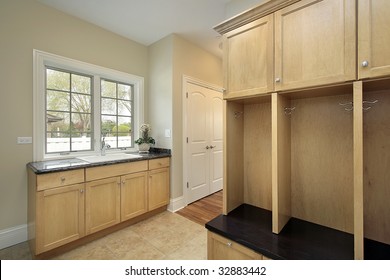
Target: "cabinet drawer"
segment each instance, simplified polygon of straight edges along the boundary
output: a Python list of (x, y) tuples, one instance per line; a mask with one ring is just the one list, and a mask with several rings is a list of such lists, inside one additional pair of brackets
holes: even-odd
[(208, 258), (210, 260), (263, 260), (263, 255), (256, 252), (250, 249), (231, 240), (209, 231), (208, 230), (207, 236), (208, 234), (208, 246), (207, 244)]
[(96, 167), (86, 168), (86, 181), (90, 181), (100, 179), (111, 177), (124, 175), (143, 171), (147, 171), (148, 167), (148, 163), (147, 159), (142, 161), (130, 162), (118, 164), (114, 164), (105, 166), (100, 166)]
[(149, 170), (154, 169), (162, 168), (165, 167), (169, 167), (170, 165), (170, 161), (169, 157), (165, 157), (167, 158), (161, 158), (150, 160), (149, 161)]
[(58, 172), (51, 173), (39, 175), (37, 177), (37, 191), (63, 186), (80, 183), (84, 182), (84, 169), (76, 169), (78, 170), (74, 170)]

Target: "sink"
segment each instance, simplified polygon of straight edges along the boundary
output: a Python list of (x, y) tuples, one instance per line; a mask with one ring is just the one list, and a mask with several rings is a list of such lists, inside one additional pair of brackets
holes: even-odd
[(90, 163), (94, 163), (110, 161), (114, 161), (130, 159), (140, 158), (143, 156), (131, 154), (126, 154), (122, 153), (124, 154), (107, 154), (103, 156), (101, 155), (86, 156), (82, 157), (76, 157), (79, 159), (86, 161)]

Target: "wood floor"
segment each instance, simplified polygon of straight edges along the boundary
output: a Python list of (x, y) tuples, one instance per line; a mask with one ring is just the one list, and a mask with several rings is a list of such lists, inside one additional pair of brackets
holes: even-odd
[(190, 204), (184, 208), (176, 212), (176, 213), (193, 221), (199, 224), (204, 225), (209, 221), (222, 213), (222, 190), (213, 194)]

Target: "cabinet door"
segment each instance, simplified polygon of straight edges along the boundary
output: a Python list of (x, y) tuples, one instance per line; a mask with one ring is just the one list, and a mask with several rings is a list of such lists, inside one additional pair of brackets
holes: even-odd
[(303, 88), (338, 83), (356, 79), (356, 43), (355, 0), (303, 0), (276, 12), (275, 17), (275, 91)]
[(214, 233), (208, 231), (208, 259), (211, 260), (262, 260), (263, 256), (248, 248), (234, 242), (228, 239)]
[(86, 183), (86, 229), (86, 233), (90, 234), (109, 227), (120, 222), (120, 176), (111, 178), (94, 181)]
[(273, 41), (273, 15), (269, 15), (232, 31), (228, 32), (224, 37), (224, 68), (225, 86), (227, 90), (225, 97), (227, 99), (247, 96), (265, 93), (273, 91)]
[(142, 214), (147, 212), (147, 172), (142, 172), (123, 176), (121, 178), (122, 182), (121, 191), (121, 221), (124, 221)]
[(163, 168), (149, 171), (148, 197), (148, 210), (150, 211), (166, 205), (169, 203), (169, 168)]
[(389, 30), (390, 24), (390, 1), (386, 0), (359, 0), (358, 15), (358, 39), (359, 37), (358, 46), (358, 58), (359, 79), (379, 77), (390, 75), (390, 53), (389, 49), (390, 41), (390, 34)]
[(84, 184), (77, 184), (64, 187), (60, 187), (43, 191), (37, 192), (36, 219), (36, 254), (42, 253), (83, 237), (85, 235), (84, 220)]

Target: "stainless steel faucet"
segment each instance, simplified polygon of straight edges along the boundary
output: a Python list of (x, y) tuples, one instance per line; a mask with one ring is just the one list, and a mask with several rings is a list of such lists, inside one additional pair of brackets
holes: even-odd
[(107, 146), (105, 142), (105, 137), (102, 138), (101, 147), (101, 156), (105, 156), (106, 154), (106, 149), (109, 149), (110, 147), (111, 146), (107, 144)]

